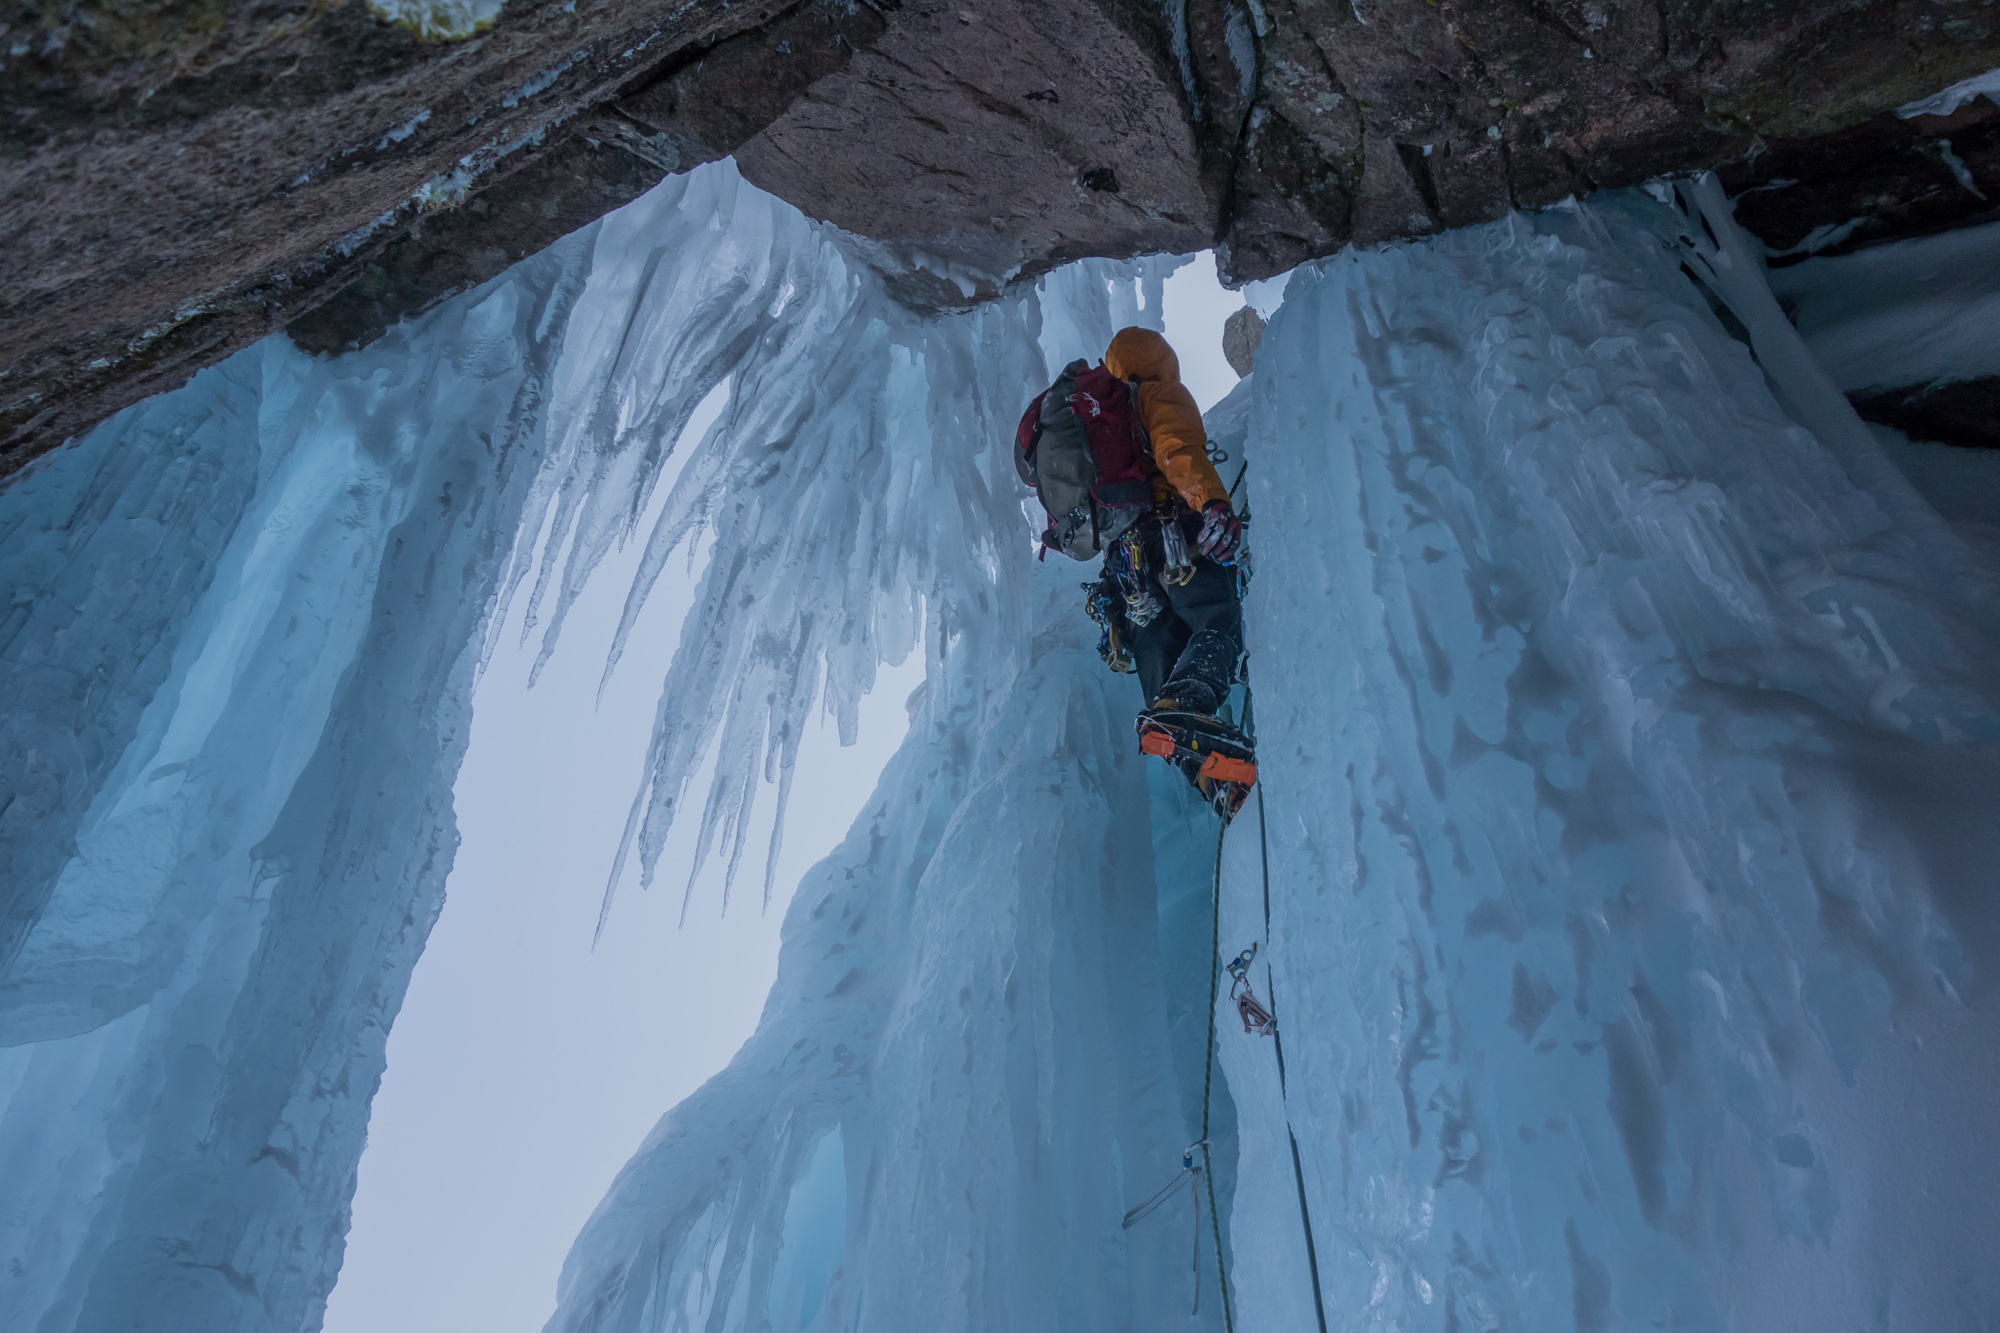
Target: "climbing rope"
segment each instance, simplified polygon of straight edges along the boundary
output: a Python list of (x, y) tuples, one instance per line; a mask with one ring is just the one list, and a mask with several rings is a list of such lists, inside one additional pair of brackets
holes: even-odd
[[(1223, 845), (1227, 826), (1225, 822), (1218, 831), (1212, 901), (1211, 981), (1202, 1105), (1201, 1138), (1183, 1153), (1182, 1171), (1149, 1199), (1125, 1213), (1122, 1226), (1127, 1229), (1156, 1210), (1187, 1179), (1192, 1178), (1195, 1222), (1193, 1266), (1196, 1286), (1194, 1312), (1200, 1309), (1200, 1268), (1199, 1259), (1201, 1194), (1205, 1184), (1226, 1333), (1233, 1333), (1233, 1315), (1222, 1248), (1219, 1219), (1214, 1190), (1210, 1137), (1216, 1044), (1216, 1010), (1219, 996), (1220, 898)], [(1202, 1160), (1197, 1166), (1192, 1158), (1198, 1148)]]
[[(1122, 1225), (1126, 1230), (1156, 1210), (1176, 1191), (1184, 1179), (1192, 1179), (1195, 1226), (1193, 1264), (1195, 1283), (1194, 1313), (1200, 1309), (1200, 1265), (1199, 1261), (1201, 1196), (1205, 1184), (1226, 1333), (1233, 1333), (1234, 1325), (1214, 1190), (1210, 1137), (1216, 1045), (1216, 1013), (1219, 992), (1220, 898), (1223, 845), (1227, 826), (1225, 822), (1218, 833), (1212, 902), (1211, 983), (1202, 1104), (1201, 1138), (1183, 1153), (1182, 1171), (1152, 1196), (1126, 1213)], [(1196, 1149), (1202, 1154), (1199, 1166), (1193, 1161)]]
[[(1218, 830), (1212, 897), (1211, 978), (1200, 1139), (1183, 1153), (1182, 1172), (1144, 1203), (1125, 1213), (1123, 1225), (1128, 1228), (1154, 1211), (1186, 1180), (1192, 1180), (1195, 1221), (1195, 1310), (1199, 1312), (1200, 1284), (1199, 1254), (1201, 1195), (1205, 1183), (1226, 1333), (1234, 1333), (1233, 1309), (1229, 1294), (1210, 1153), (1211, 1111), (1221, 970), (1220, 907), (1223, 853), (1228, 823), (1225, 819)], [(1266, 965), (1267, 995), (1272, 998), (1267, 1012), (1249, 991), (1247, 973), (1259, 950), (1255, 943), (1230, 966), (1233, 994), (1248, 1033), (1272, 1036), (1293, 1164), (1295, 1182), (1319, 1331), (1328, 1331), (1314, 1234), (1303, 1175), (1302, 1157), (1289, 1114), (1288, 1082), (1280, 1032), (1276, 1020), (1275, 978), (1267, 956)], [(1267, 823), (1262, 782), (1256, 785), (1265, 941), (1270, 939), (1271, 905)], [(1253, 697), (1246, 676), (1243, 732), (1255, 748)], [(1247, 460), (1229, 491), (1232, 502), (1247, 472)], [(1196, 1149), (1201, 1152), (1201, 1165), (1193, 1163)], [(1244, 995), (1237, 995), (1237, 984), (1242, 983)]]
[[(1328, 1333), (1316, 1248), (1303, 1176), (1301, 1154), (1289, 1115), (1288, 1089), (1281, 1034), (1275, 1020), (1276, 1001), (1274, 976), (1267, 956), (1267, 988), (1272, 1016), (1268, 1029), (1273, 1041), (1280, 1081), (1281, 1101), (1286, 1107), (1286, 1125), (1294, 1167), (1295, 1183), (1320, 1333)], [(1271, 905), (1267, 827), (1263, 786), (1256, 787), (1263, 897), (1264, 939), (1270, 939)], [(1245, 735), (1255, 747), (1253, 696), (1246, 680), (1244, 717)]]
[(1211, 977), (1204, 1085), (1201, 1147), (1209, 1199), (1209, 1210), (1214, 1239), (1218, 1279), (1226, 1332), (1233, 1333), (1233, 1315), (1223, 1254), (1208, 1143), (1210, 1131), (1211, 1100), (1216, 1047), (1216, 1012), (1218, 1004), (1220, 969), (1220, 900), (1223, 850), (1227, 827), (1226, 819), (1219, 826), (1215, 863), (1212, 920)]

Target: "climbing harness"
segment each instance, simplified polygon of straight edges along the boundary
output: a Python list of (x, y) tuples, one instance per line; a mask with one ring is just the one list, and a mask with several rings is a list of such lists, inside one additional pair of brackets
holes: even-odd
[(1254, 961), (1259, 945), (1254, 941), (1248, 949), (1241, 953), (1225, 967), (1232, 978), (1230, 996), (1235, 1003), (1246, 1034), (1276, 1037), (1275, 1018), (1257, 999), (1248, 976), (1248, 970)]

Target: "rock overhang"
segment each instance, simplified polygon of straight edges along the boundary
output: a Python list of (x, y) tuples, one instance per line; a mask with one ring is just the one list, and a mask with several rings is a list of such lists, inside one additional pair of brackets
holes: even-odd
[(1449, 0), (1193, 0), (1177, 5), (990, 0), (765, 4), (513, 3), (463, 41), (424, 41), (359, 2), (170, 5), (182, 24), (111, 22), (123, 8), (104, 4), (89, 38), (37, 46), (11, 31), (3, 220), (10, 242), (0, 263), (0, 470), (279, 327), (319, 352), (354, 346), (632, 199), (665, 175), (733, 152), (747, 178), (844, 231), (907, 304), (943, 309), (971, 304), (1077, 257), (1215, 248), (1227, 281), (1259, 279), (1346, 246), (1418, 237), (1661, 175), (1720, 167), (1750, 226), (1775, 250), (1806, 254), (1983, 220), (2000, 194), (2000, 112), (1981, 100), (1941, 116), (1896, 117), (1895, 109), (2000, 64), (2000, 16), (1993, 1), (1467, 4)]

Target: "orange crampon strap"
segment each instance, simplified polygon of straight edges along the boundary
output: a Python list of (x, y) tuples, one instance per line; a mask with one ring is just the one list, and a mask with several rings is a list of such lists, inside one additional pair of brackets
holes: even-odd
[(1253, 785), (1256, 779), (1256, 767), (1253, 763), (1211, 751), (1206, 757), (1199, 771), (1199, 776), (1222, 782), (1231, 782), (1247, 788)]

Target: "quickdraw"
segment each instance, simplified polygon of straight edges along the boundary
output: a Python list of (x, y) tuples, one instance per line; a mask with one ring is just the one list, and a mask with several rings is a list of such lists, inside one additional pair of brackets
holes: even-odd
[(1100, 582), (1087, 582), (1082, 585), (1086, 593), (1086, 613), (1101, 628), (1097, 651), (1108, 668), (1116, 673), (1132, 673), (1136, 671), (1136, 664), (1120, 634), (1118, 609), (1113, 603), (1113, 596)]
[(1164, 557), (1161, 579), (1176, 586), (1184, 586), (1193, 580), (1195, 571), (1188, 545), (1177, 515), (1171, 515), (1161, 520)]
[(1135, 528), (1118, 539), (1106, 553), (1105, 569), (1115, 580), (1124, 602), (1124, 616), (1134, 628), (1142, 628), (1150, 624), (1164, 608), (1146, 576), (1147, 565), (1145, 549), (1138, 532)]
[(1250, 947), (1225, 966), (1231, 977), (1230, 997), (1235, 1003), (1246, 1034), (1250, 1035), (1275, 1037), (1277, 1032), (1275, 1017), (1256, 997), (1247, 973), (1259, 949), (1258, 943), (1253, 942)]

